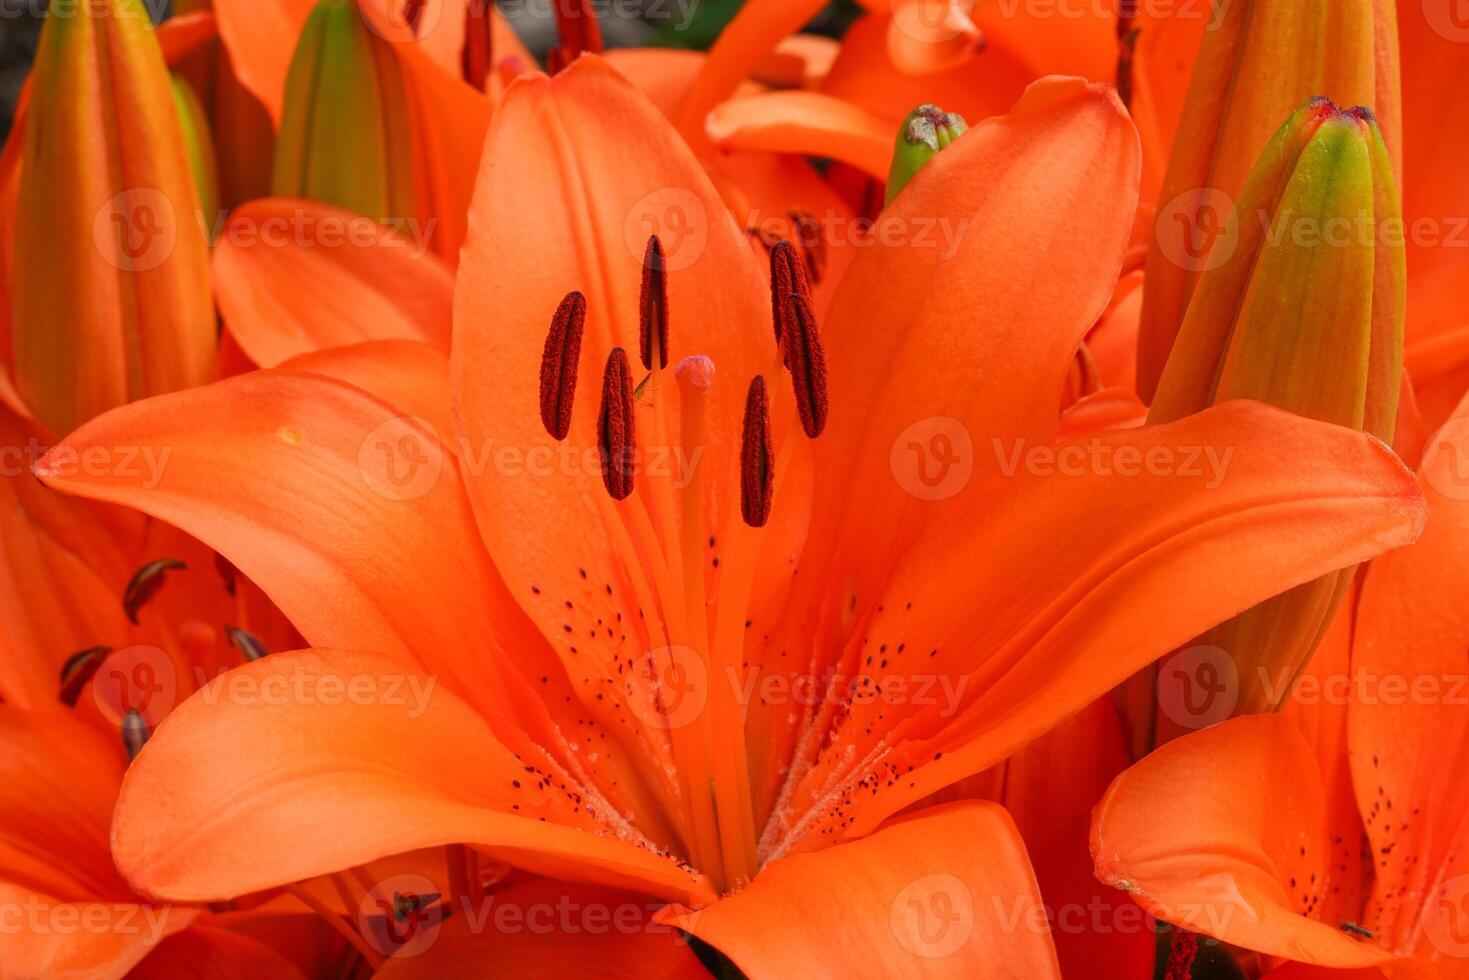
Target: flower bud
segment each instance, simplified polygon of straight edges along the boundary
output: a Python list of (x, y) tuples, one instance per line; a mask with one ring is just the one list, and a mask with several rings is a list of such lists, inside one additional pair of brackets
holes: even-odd
[(216, 216), (220, 213), (218, 169), (212, 133), (207, 113), (195, 92), (186, 80), (176, 74), (171, 79), (172, 92), (179, 115), (183, 139), (206, 227), (211, 227)]
[(273, 192), (276, 196), (306, 198), (337, 205), (375, 219), (416, 216), (412, 123), (403, 71), (390, 43), (366, 23), (354, 0), (320, 0), (302, 28), (288, 73), (273, 175)]
[(12, 361), (17, 387), (33, 414), (61, 435), (100, 413), (133, 400), (206, 382), (213, 374), (216, 338), (206, 239), (198, 218), (198, 194), (167, 69), (145, 6), (137, 0), (88, 0), (47, 16), (35, 61), (25, 126), (14, 242)]
[[(1364, 108), (1341, 110), (1326, 99), (1313, 99), (1296, 112), (1268, 145), (1225, 224), (1214, 254), (1219, 263), (1201, 275), (1153, 401), (1149, 422), (1172, 421), (1228, 399), (1255, 399), (1302, 415), (1368, 432), (1389, 444), (1394, 436), (1402, 371), (1406, 258), (1398, 188), (1385, 143), (1374, 116)], [(1355, 569), (1347, 569), (1276, 597), (1218, 627), (1197, 642), (1229, 651), (1240, 667), (1241, 713), (1269, 709), (1309, 660)]]
[(924, 165), (966, 131), (968, 127), (962, 116), (945, 112), (935, 104), (925, 104), (917, 107), (905, 118), (898, 133), (887, 185), (886, 201), (891, 202)]
[(1395, 169), (1400, 159), (1400, 106), (1396, 11), (1393, 0), (1233, 0), (1217, 5), (1197, 59), (1158, 204), (1154, 240), (1149, 254), (1139, 341), (1138, 390), (1144, 401), (1150, 403), (1200, 274), (1212, 265), (1211, 247), (1219, 242), (1218, 228), (1280, 121), (1311, 96), (1324, 96), (1341, 105), (1369, 105), (1377, 113)]

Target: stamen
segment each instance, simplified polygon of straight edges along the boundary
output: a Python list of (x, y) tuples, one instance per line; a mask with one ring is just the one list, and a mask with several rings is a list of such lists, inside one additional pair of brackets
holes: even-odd
[(121, 729), (122, 739), (126, 749), (128, 762), (131, 763), (137, 756), (151, 736), (151, 730), (142, 715), (135, 709), (129, 709), (123, 719)]
[(233, 564), (221, 554), (216, 552), (214, 556), (214, 562), (215, 568), (220, 577), (226, 592), (230, 597), (235, 597), (237, 589), (237, 570)]
[(1166, 967), (1166, 980), (1189, 980), (1198, 952), (1198, 939), (1197, 935), (1175, 926), (1173, 934), (1170, 940), (1169, 955)]
[(633, 387), (630, 366), (625, 351), (619, 347), (610, 352), (605, 368), (599, 426), (599, 453), (604, 483), (610, 495), (617, 500), (625, 500), (633, 491), (635, 429)]
[(82, 691), (112, 651), (112, 647), (102, 646), (94, 646), (74, 654), (65, 661), (60, 673), (60, 701), (68, 707), (75, 707)]
[(566, 439), (571, 425), (579, 357), (586, 316), (586, 300), (579, 291), (572, 291), (564, 297), (553, 316), (544, 347), (540, 373), (540, 410), (543, 423), (548, 433), (558, 441)]
[(556, 0), (555, 11), (560, 44), (547, 52), (547, 67), (552, 74), (558, 73), (584, 52), (600, 53), (603, 48), (601, 31), (593, 5), (587, 0)]
[(246, 662), (253, 662), (263, 658), (269, 653), (262, 641), (252, 633), (229, 624), (225, 624), (224, 628), (227, 636)]
[(463, 79), (481, 92), (486, 91), (487, 79), (493, 63), (492, 35), (493, 31), (491, 12), (493, 7), (493, 0), (471, 0), (466, 4), (465, 25), (465, 36), (461, 53), (461, 71)]
[(164, 558), (147, 563), (136, 572), (126, 586), (123, 599), (124, 610), (129, 620), (135, 625), (139, 624), (138, 614), (141, 609), (163, 586), (167, 572), (185, 569), (189, 566), (179, 559)]
[(826, 251), (823, 231), (820, 221), (813, 215), (805, 211), (790, 211), (787, 215), (792, 224), (802, 255), (809, 283), (818, 286), (822, 280), (822, 271), (825, 265)]
[(824, 430), (828, 414), (827, 371), (823, 345), (812, 309), (808, 301), (797, 293), (788, 298), (788, 331), (785, 344), (786, 363), (791, 372), (796, 401), (803, 430), (809, 438), (818, 438)]
[[(772, 316), (776, 343), (780, 343), (785, 334), (790, 314), (787, 305), (787, 296), (798, 295), (810, 300), (810, 287), (804, 263), (789, 241), (781, 240), (770, 251), (770, 272), (772, 303)], [(785, 362), (789, 367), (789, 358)]]
[[(402, 11), (407, 24), (414, 36), (418, 36), (422, 19), (423, 10), (428, 0), (405, 0)], [(475, 4), (468, 5), (472, 8)]]
[(774, 462), (770, 424), (768, 394), (763, 376), (757, 375), (750, 384), (745, 409), (741, 450), (741, 507), (745, 523), (752, 527), (763, 527), (768, 521), (773, 499)]
[(649, 370), (653, 369), (654, 343), (659, 357), (658, 368), (667, 368), (669, 359), (668, 347), (669, 333), (666, 261), (660, 238), (655, 234), (648, 239), (643, 265), (639, 310), (640, 316), (639, 350), (642, 365)]
[(1118, 57), (1116, 69), (1116, 86), (1119, 97), (1124, 106), (1131, 107), (1134, 89), (1134, 61), (1137, 42), (1140, 31), (1135, 25), (1138, 17), (1139, 0), (1122, 0), (1119, 9), (1116, 26), (1118, 45)]
[(698, 394), (707, 394), (711, 387), (714, 378), (715, 368), (714, 362), (706, 355), (699, 354), (690, 356), (681, 361), (675, 370), (675, 378), (679, 383), (688, 385)]

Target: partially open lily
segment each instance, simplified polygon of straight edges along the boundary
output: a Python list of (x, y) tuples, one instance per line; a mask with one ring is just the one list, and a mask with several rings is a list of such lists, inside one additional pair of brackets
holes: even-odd
[[(1166, 920), (1278, 959), (1337, 969), (1379, 967), (1392, 978), (1469, 977), (1464, 914), (1469, 878), (1465, 849), (1465, 788), (1456, 763), (1469, 748), (1469, 719), (1464, 710), (1463, 652), (1469, 636), (1464, 590), (1469, 521), (1462, 445), (1449, 434), (1430, 445), (1420, 472), (1431, 513), (1423, 538), (1412, 547), (1375, 560), (1365, 576), (1353, 616), (1343, 618), (1350, 650), (1330, 673), (1294, 691), (1289, 713), (1235, 720), (1174, 741), (1119, 777), (1096, 810), (1092, 847), (1099, 875)], [(1338, 790), (1320, 756), (1321, 740), (1311, 725), (1318, 715), (1345, 713), (1347, 742), (1328, 758), (1351, 769), (1345, 802), (1361, 819), (1354, 834), (1337, 815)], [(1280, 976), (1336, 976), (1299, 969)]]
[(1321, 0), (1284, 4), (1258, 0), (1222, 4), (1200, 48), (1159, 199), (1152, 247), (1149, 253), (1139, 343), (1139, 393), (1150, 403), (1209, 252), (1230, 209), (1243, 193), (1249, 175), (1281, 121), (1312, 95), (1328, 98), (1343, 106), (1367, 105), (1379, 121), (1396, 172), (1401, 159), (1401, 111), (1396, 12), (1393, 0)]
[[(1400, 207), (1396, 181), (1378, 125), (1368, 109), (1341, 110), (1326, 99), (1314, 99), (1295, 112), (1263, 152), (1205, 263), (1153, 401), (1150, 421), (1172, 421), (1231, 398), (1253, 398), (1311, 417), (1362, 430), (1390, 444), (1394, 437), (1401, 393), (1405, 268)], [(1223, 649), (1238, 661), (1243, 684), (1237, 707), (1240, 713), (1275, 708), (1265, 678), (1281, 688), (1300, 672), (1319, 643), (1356, 569), (1349, 568), (1264, 604), (1211, 631), (1197, 642)]]
[[(653, 107), (596, 57), (584, 57), (557, 76), (512, 85), (491, 126), (456, 292), (452, 411), (442, 375), (425, 368), (390, 396), (288, 367), (121, 409), (74, 435), (62, 449), (123, 442), (173, 446), (173, 460), (156, 488), (115, 474), (62, 473), (49, 455), (36, 470), (51, 486), (145, 510), (202, 537), (262, 584), (318, 649), (264, 658), (215, 683), (162, 724), (125, 778), (113, 849), (127, 879), (149, 894), (204, 901), (253, 892), (417, 848), (458, 844), (545, 873), (637, 891), (671, 903), (667, 914), (757, 976), (846, 967), (909, 975), (980, 969), (993, 976), (1056, 976), (1047, 932), (1006, 929), (999, 910), (1036, 904), (1035, 883), (1013, 825), (999, 808), (974, 802), (888, 818), (940, 788), (999, 761), (1170, 647), (1265, 597), (1414, 538), (1422, 508), (1412, 476), (1378, 443), (1348, 430), (1237, 402), (1178, 423), (1056, 443), (1060, 394), (1080, 339), (1109, 300), (1130, 231), (1139, 167), (1136, 137), (1112, 94), (1074, 79), (1037, 84), (1008, 116), (976, 125), (924, 168), (885, 213), (886, 231), (855, 260), (819, 330), (788, 246), (777, 247), (773, 292), (698, 164)], [(231, 681), (314, 693), (353, 678), (433, 691), (425, 700), (239, 696)], [(967, 222), (949, 250), (894, 244), (893, 234), (940, 218)], [(964, 903), (967, 929), (935, 935), (921, 916), (937, 901)], [(822, 686), (809, 705), (792, 700), (805, 678)]]
[(46, 20), (34, 70), (21, 155), (11, 274), (11, 364), (17, 389), (30, 410), (56, 432), (66, 432), (101, 412), (134, 399), (203, 383), (213, 375), (216, 327), (209, 295), (207, 245), (197, 217), (199, 202), (164, 59), (144, 5), (136, 0), (90, 0)]

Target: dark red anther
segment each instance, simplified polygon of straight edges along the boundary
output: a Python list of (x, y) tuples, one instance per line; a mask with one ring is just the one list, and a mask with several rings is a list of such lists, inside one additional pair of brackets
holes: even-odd
[(135, 625), (139, 623), (138, 614), (141, 609), (163, 586), (168, 571), (187, 569), (187, 564), (179, 559), (163, 558), (145, 564), (132, 576), (125, 589), (123, 599), (124, 610), (129, 620)]
[(665, 256), (659, 237), (655, 234), (648, 239), (643, 265), (639, 307), (640, 322), (639, 345), (640, 359), (644, 369), (653, 370), (654, 345), (657, 345), (659, 368), (667, 367), (669, 360), (669, 330), (667, 276)]
[(463, 80), (482, 92), (487, 90), (487, 81), (493, 62), (493, 22), (492, 15), (494, 0), (467, 0), (465, 19), (465, 34), (461, 55), (461, 69)]
[(216, 552), (214, 556), (214, 562), (216, 570), (228, 595), (234, 598), (237, 590), (237, 570), (233, 564), (221, 554)]
[(261, 659), (269, 653), (262, 641), (252, 633), (226, 623), (224, 627), (227, 637), (246, 662), (253, 662)]
[(821, 282), (826, 259), (826, 250), (822, 224), (813, 214), (803, 211), (789, 211), (787, 216), (791, 222), (796, 241), (800, 248), (810, 284), (818, 286)]
[(151, 731), (145, 719), (136, 709), (129, 709), (122, 720), (121, 733), (129, 764), (135, 759), (151, 736)]
[(551, 73), (555, 74), (567, 67), (583, 52), (600, 53), (603, 48), (602, 36), (592, 0), (555, 0), (555, 11), (560, 44), (547, 52), (547, 66)]
[(1193, 968), (1198, 952), (1198, 935), (1175, 926), (1170, 942), (1168, 960), (1166, 965), (1165, 980), (1190, 980)]
[(635, 442), (634, 387), (629, 362), (625, 351), (619, 347), (610, 352), (605, 368), (599, 426), (599, 454), (604, 483), (609, 494), (616, 500), (625, 500), (633, 491)]
[(776, 342), (780, 343), (785, 334), (789, 315), (787, 303), (787, 298), (792, 295), (799, 295), (810, 300), (810, 286), (804, 261), (789, 241), (782, 240), (776, 243), (770, 253), (770, 272), (772, 303), (772, 316)]
[(824, 430), (828, 415), (828, 382), (824, 348), (813, 311), (808, 299), (793, 293), (788, 299), (787, 318), (788, 325), (785, 345), (786, 363), (790, 370), (797, 407), (803, 430), (809, 438), (818, 438)]
[(1121, 0), (1116, 27), (1119, 47), (1116, 74), (1116, 86), (1120, 99), (1124, 105), (1130, 107), (1134, 89), (1134, 58), (1139, 29), (1135, 26), (1138, 17), (1140, 0)]
[(742, 517), (748, 526), (759, 528), (768, 522), (773, 500), (774, 460), (769, 414), (769, 398), (764, 377), (757, 375), (751, 382), (747, 395), (743, 424), (740, 465)]
[(416, 38), (419, 34), (424, 8), (428, 0), (404, 0), (402, 12), (408, 27)]
[(112, 651), (112, 647), (102, 646), (94, 646), (72, 655), (64, 663), (60, 673), (60, 701), (68, 707), (75, 707), (82, 691)]
[(573, 291), (564, 297), (553, 316), (546, 340), (541, 361), (539, 394), (541, 418), (548, 433), (559, 442), (567, 437), (571, 424), (579, 358), (586, 317), (586, 300), (579, 291)]

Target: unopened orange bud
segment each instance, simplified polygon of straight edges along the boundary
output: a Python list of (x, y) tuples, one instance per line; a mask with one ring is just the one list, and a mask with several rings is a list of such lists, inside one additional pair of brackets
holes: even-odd
[(89, 0), (56, 8), (44, 26), (32, 77), (32, 97), (25, 126), (14, 254), (13, 363), (17, 388), (36, 416), (61, 435), (107, 409), (138, 399), (206, 382), (213, 374), (216, 338), (207, 249), (193, 171), (166, 65), (145, 7), (139, 0)]

